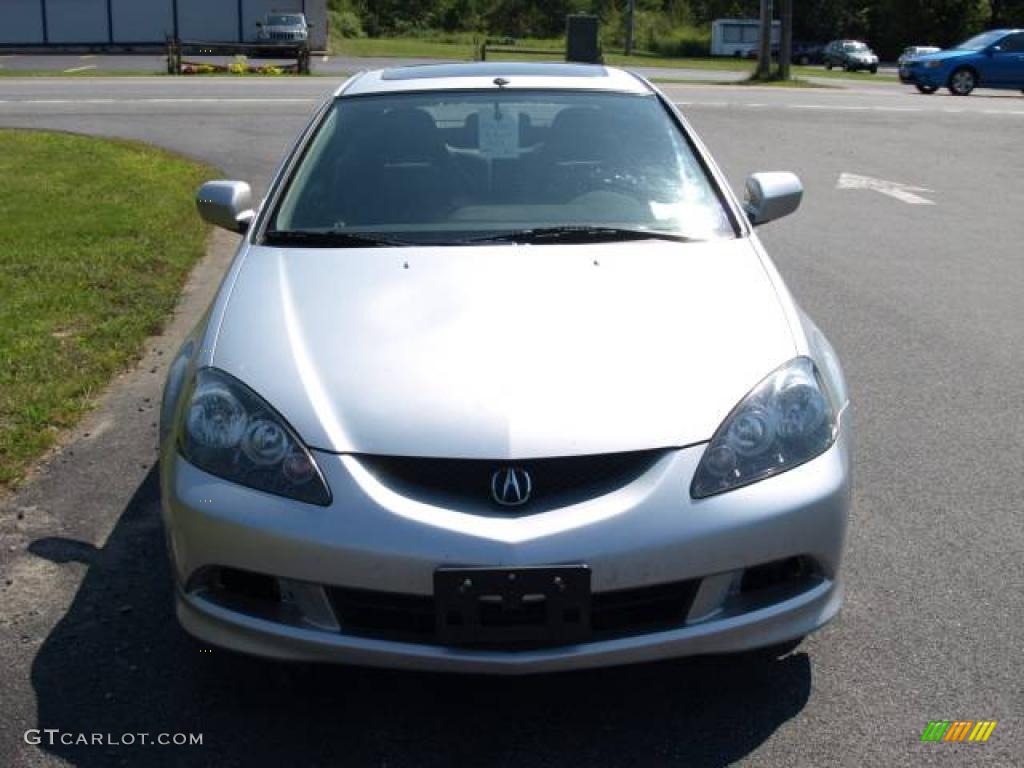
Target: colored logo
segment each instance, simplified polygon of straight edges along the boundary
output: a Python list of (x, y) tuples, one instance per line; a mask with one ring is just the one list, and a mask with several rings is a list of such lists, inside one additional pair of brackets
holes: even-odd
[(921, 741), (936, 742), (940, 741), (953, 742), (984, 742), (988, 740), (998, 721), (930, 721), (921, 736)]

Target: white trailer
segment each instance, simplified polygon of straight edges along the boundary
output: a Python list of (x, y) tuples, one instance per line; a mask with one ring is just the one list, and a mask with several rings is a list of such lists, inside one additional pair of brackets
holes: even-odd
[[(714, 56), (748, 57), (757, 54), (760, 40), (760, 21), (756, 19), (728, 19), (716, 19), (712, 22), (710, 54)], [(781, 30), (781, 22), (775, 19), (772, 23), (772, 49), (776, 50), (779, 45)]]

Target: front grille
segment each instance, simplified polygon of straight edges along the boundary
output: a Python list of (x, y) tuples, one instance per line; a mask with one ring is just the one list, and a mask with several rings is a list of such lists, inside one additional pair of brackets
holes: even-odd
[[(641, 451), (554, 458), (516, 460), (448, 459), (360, 455), (357, 459), (379, 482), (402, 495), (437, 506), (442, 506), (474, 514), (512, 516), (530, 515), (596, 498), (625, 486), (649, 470), (664, 452), (660, 450)], [(521, 506), (505, 507), (496, 503), (491, 496), (492, 474), (505, 467), (515, 467), (530, 473), (532, 491), (529, 500)]]
[[(435, 599), (431, 596), (422, 596), (337, 587), (327, 587), (327, 593), (345, 634), (369, 638), (428, 644), (437, 644)], [(699, 584), (699, 578), (686, 581), (592, 594), (591, 602), (591, 635), (587, 641), (596, 641), (666, 630), (683, 626)], [(514, 648), (512, 644), (501, 648)]]

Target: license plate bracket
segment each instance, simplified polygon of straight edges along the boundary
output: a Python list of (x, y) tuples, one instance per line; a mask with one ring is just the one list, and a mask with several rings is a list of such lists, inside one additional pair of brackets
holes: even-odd
[(434, 574), (437, 639), (444, 645), (492, 647), (540, 647), (572, 644), (584, 641), (590, 636), (591, 572), (587, 565), (558, 565), (497, 568), (438, 568)]

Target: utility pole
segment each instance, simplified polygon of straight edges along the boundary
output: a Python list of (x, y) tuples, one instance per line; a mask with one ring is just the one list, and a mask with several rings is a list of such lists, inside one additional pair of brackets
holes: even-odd
[(793, 39), (792, 33), (793, 17), (793, 0), (781, 0), (781, 33), (778, 74), (780, 79), (789, 81), (791, 74), (790, 68), (792, 59)]
[(771, 43), (772, 21), (772, 7), (771, 0), (760, 0), (760, 28), (759, 51), (757, 70), (757, 78), (766, 79), (770, 76), (771, 66)]
[(626, 32), (625, 51), (625, 55), (629, 56), (633, 55), (634, 49), (635, 23), (635, 14), (636, 0), (628, 0), (627, 9)]

